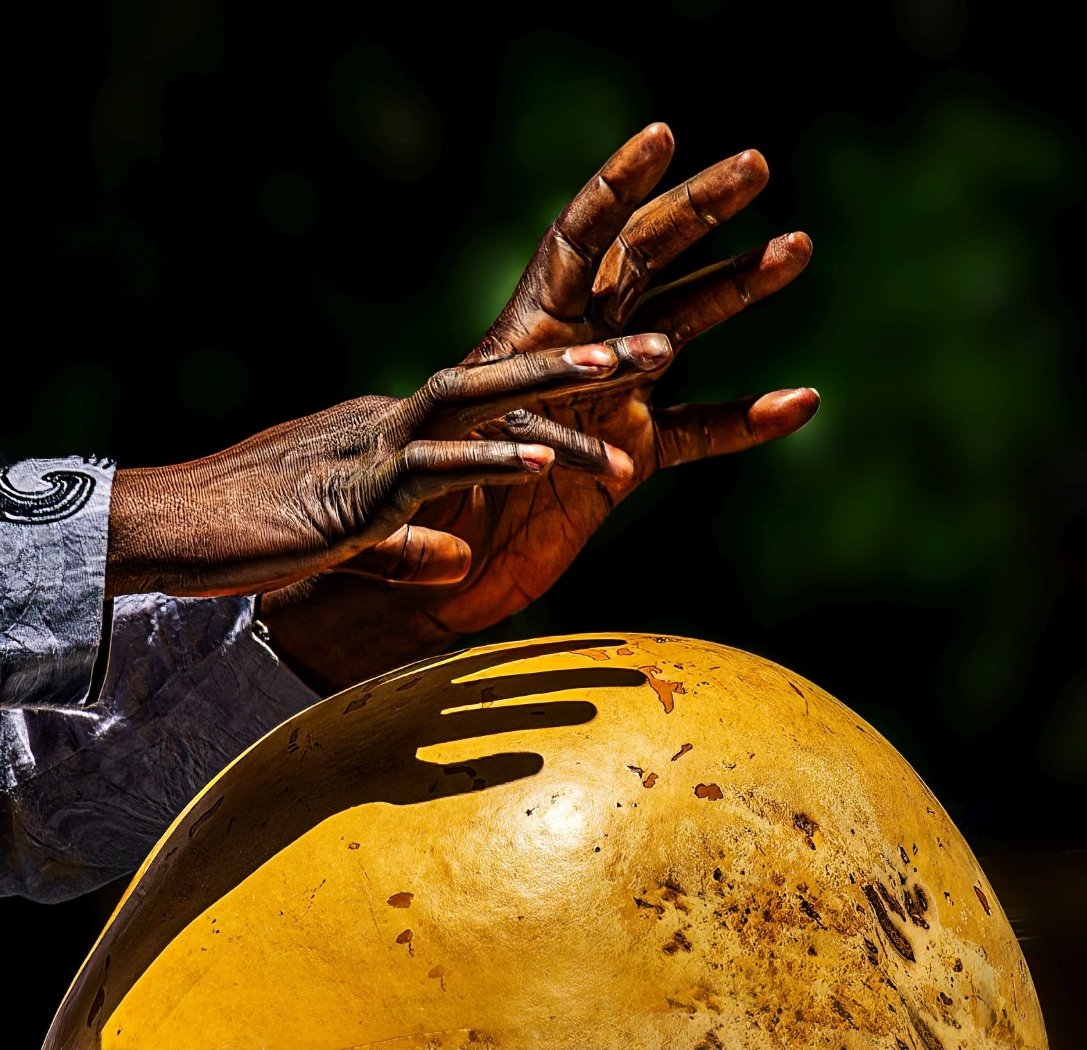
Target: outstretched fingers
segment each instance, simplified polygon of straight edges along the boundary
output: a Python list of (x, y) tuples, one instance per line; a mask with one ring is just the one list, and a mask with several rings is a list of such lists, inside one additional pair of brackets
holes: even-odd
[(714, 228), (746, 207), (766, 185), (769, 173), (765, 158), (757, 150), (747, 150), (709, 167), (680, 185), (654, 199), (635, 212), (601, 260), (593, 286), (594, 306), (597, 313), (612, 328), (622, 328), (653, 275)]
[(553, 229), (580, 252), (595, 259), (606, 250), (637, 207), (659, 182), (672, 158), (674, 150), (674, 140), (668, 125), (658, 122), (647, 126), (629, 139), (613, 154), (564, 209), (554, 224)]
[(674, 154), (674, 140), (670, 129), (664, 123), (653, 123), (644, 128), (617, 150), (562, 211), (548, 230), (525, 272), (524, 278), (541, 307), (554, 317), (567, 319), (581, 316), (587, 308), (597, 263), (639, 205), (659, 182)]
[(773, 239), (760, 247), (706, 268), (648, 294), (635, 309), (634, 322), (640, 330), (658, 331), (667, 334), (676, 352), (700, 334), (786, 286), (806, 268), (812, 253), (812, 242), (804, 232), (794, 232)]
[(795, 433), (811, 419), (819, 408), (820, 398), (815, 388), (806, 387), (774, 391), (758, 397), (752, 396), (721, 404), (687, 404), (656, 411), (654, 417), (658, 465), (664, 468), (710, 457), (741, 451)]

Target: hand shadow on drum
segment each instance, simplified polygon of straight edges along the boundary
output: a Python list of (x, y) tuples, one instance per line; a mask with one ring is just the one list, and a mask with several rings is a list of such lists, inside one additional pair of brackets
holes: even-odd
[[(539, 773), (545, 760), (535, 752), (496, 752), (445, 765), (421, 760), (418, 750), (436, 744), (479, 739), (482, 751), (487, 738), (503, 733), (583, 724), (595, 717), (598, 708), (587, 700), (546, 700), (547, 694), (583, 689), (639, 688), (649, 682), (641, 670), (594, 665), (581, 668), (500, 674), (508, 664), (538, 656), (572, 651), (569, 639), (459, 656), (437, 664), (426, 660), (332, 696), (282, 723), (235, 760), (194, 800), (154, 850), (79, 974), (55, 1019), (47, 1046), (68, 1046), (76, 1027), (100, 1028), (144, 969), (190, 922), (275, 855), (332, 815), (369, 803), (417, 805), (468, 792), (485, 790)], [(578, 638), (579, 650), (624, 645), (624, 638)], [(525, 697), (526, 703), (491, 707), (491, 703)], [(464, 683), (464, 678), (486, 669), (493, 675)], [(365, 836), (365, 814), (359, 815), (359, 836)], [(442, 711), (479, 704), (467, 711)], [(314, 869), (313, 886), (323, 875)]]

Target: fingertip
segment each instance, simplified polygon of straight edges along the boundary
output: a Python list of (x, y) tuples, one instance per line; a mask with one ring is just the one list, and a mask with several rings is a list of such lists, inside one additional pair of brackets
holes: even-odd
[(809, 235), (802, 231), (794, 231), (786, 236), (785, 240), (788, 247), (793, 254), (807, 257), (811, 256), (813, 249), (813, 244)]
[(787, 410), (795, 417), (805, 422), (815, 414), (821, 402), (821, 398), (817, 389), (813, 387), (801, 387), (783, 392), (782, 401)]
[(670, 151), (674, 146), (674, 136), (668, 124), (658, 121), (649, 124), (642, 130), (641, 137), (649, 144)]
[(419, 530), (409, 526), (411, 533), (399, 571), (388, 578), (404, 583), (444, 585), (458, 583), (467, 576), (472, 564), (472, 553), (469, 544), (459, 536), (427, 530)]
[(734, 158), (735, 170), (745, 184), (761, 189), (769, 180), (769, 166), (763, 154), (758, 149), (746, 149)]
[(800, 421), (797, 426), (805, 425), (817, 412), (821, 403), (821, 397), (817, 389), (811, 387), (799, 388), (795, 391), (795, 403)]
[(460, 537), (450, 536), (456, 543), (450, 543), (450, 548), (441, 567), (441, 571), (433, 573), (432, 582), (453, 583), (460, 582), (469, 573), (472, 563), (472, 554), (470, 545)]
[(333, 571), (391, 583), (420, 585), (457, 583), (471, 570), (472, 558), (471, 546), (463, 539), (453, 534), (408, 524), (402, 526), (389, 536), (335, 567)]
[(762, 440), (768, 440), (795, 432), (808, 423), (818, 410), (821, 402), (820, 394), (814, 387), (802, 387), (775, 391), (758, 398), (748, 410), (747, 416), (749, 429)]
[(634, 466), (633, 461), (627, 453), (613, 445), (606, 445), (607, 465), (607, 473), (620, 480), (628, 480), (634, 476)]
[[(627, 146), (622, 149), (620, 153), (633, 149), (630, 157), (637, 167), (652, 175), (652, 186), (659, 179), (671, 161), (674, 151), (674, 139), (670, 127), (662, 122), (654, 122), (645, 127), (628, 141)], [(643, 187), (644, 192), (648, 192), (648, 188)]]

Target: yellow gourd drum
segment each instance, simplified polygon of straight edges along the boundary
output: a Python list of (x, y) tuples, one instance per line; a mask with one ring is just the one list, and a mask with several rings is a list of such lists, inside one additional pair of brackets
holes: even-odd
[(618, 632), (495, 644), (411, 665), (328, 698), (280, 725), (220, 772), (176, 820), (139, 870), (56, 1012), (45, 1046), (211, 1050), (423, 1050), (746, 1050), (750, 1048), (1046, 1048), (1037, 993), (1010, 924), (968, 844), (916, 772), (874, 728), (812, 682), (759, 656), (707, 641)]

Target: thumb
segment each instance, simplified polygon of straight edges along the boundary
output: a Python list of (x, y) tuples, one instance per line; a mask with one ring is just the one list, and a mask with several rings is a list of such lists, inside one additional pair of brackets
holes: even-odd
[(390, 536), (336, 567), (331, 571), (355, 574), (389, 581), (419, 584), (445, 584), (458, 582), (468, 573), (472, 559), (470, 547), (464, 540), (452, 534), (414, 525), (403, 525)]

